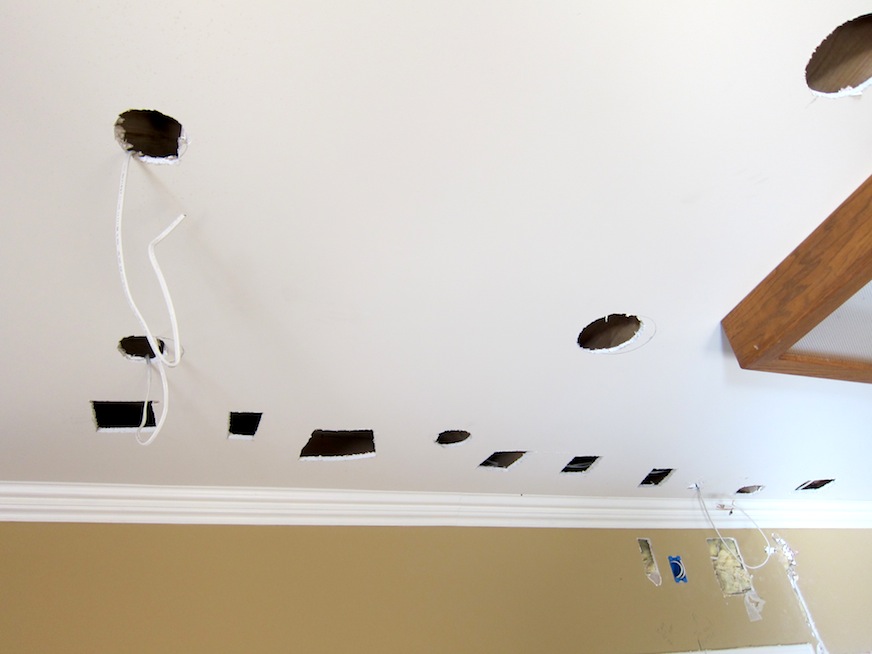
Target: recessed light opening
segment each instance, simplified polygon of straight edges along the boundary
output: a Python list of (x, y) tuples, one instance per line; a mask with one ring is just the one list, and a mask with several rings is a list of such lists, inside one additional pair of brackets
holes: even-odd
[(821, 488), (829, 484), (835, 480), (833, 479), (820, 479), (816, 480), (812, 480), (805, 482), (796, 488), (796, 490), (816, 490)]
[(374, 430), (352, 430), (346, 431), (314, 430), (309, 440), (300, 453), (301, 458), (360, 458), (375, 456)]
[[(131, 358), (146, 358), (153, 359), (155, 354), (146, 336), (129, 336), (122, 338), (119, 342), (118, 349), (125, 355)], [(160, 353), (165, 353), (165, 345), (164, 341), (156, 338)]]
[(158, 111), (131, 109), (120, 114), (115, 123), (115, 137), (124, 150), (148, 161), (159, 163), (168, 163), (176, 161), (183, 153), (186, 140), (184, 129), (177, 120)]
[(479, 465), (480, 467), (493, 468), (507, 468), (514, 464), (526, 454), (526, 451), (498, 451), (500, 452), (495, 452)]
[(561, 472), (564, 473), (583, 473), (589, 470), (589, 468), (600, 458), (597, 456), (576, 456), (564, 466)]
[(92, 405), (97, 431), (112, 431), (135, 432), (142, 426), (143, 430), (156, 427), (153, 403), (149, 401), (146, 410), (146, 422), (142, 424), (144, 403), (140, 402), (92, 401)]
[(657, 469), (655, 468), (650, 471), (640, 484), (640, 486), (657, 486), (661, 484), (670, 476), (674, 469)]
[(238, 440), (252, 440), (256, 433), (262, 417), (262, 413), (258, 412), (231, 412), (229, 416), (228, 438)]
[(459, 444), (467, 440), (470, 436), (470, 432), (463, 430), (448, 430), (440, 433), (435, 441), (441, 445), (446, 446)]
[(820, 43), (812, 55), (806, 67), (806, 81), (810, 89), (817, 94), (835, 97), (859, 94), (872, 83), (872, 14), (867, 14), (847, 22), (838, 27)]
[(749, 486), (744, 486), (740, 488), (735, 492), (738, 494), (753, 494), (760, 491), (765, 487), (762, 485), (747, 485)]
[(655, 329), (652, 320), (634, 315), (620, 314), (611, 314), (594, 321), (587, 325), (580, 333), (577, 340), (578, 345), (583, 349), (590, 352), (601, 354), (612, 354), (630, 351), (638, 348), (645, 344), (653, 337)]

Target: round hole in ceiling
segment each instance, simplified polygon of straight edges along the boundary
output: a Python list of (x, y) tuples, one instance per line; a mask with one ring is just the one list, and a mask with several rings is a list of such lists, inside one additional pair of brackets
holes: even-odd
[(146, 161), (153, 163), (175, 163), (184, 152), (187, 144), (187, 138), (184, 129), (179, 121), (156, 110), (142, 110), (132, 109), (119, 114), (114, 126), (115, 138), (124, 150)]
[(810, 89), (817, 94), (835, 97), (859, 94), (872, 83), (872, 14), (867, 14), (849, 21), (839, 26), (822, 41), (815, 50), (806, 67), (806, 82)]
[(590, 323), (580, 333), (577, 340), (578, 345), (584, 350), (600, 354), (613, 354), (626, 352), (634, 350), (647, 343), (653, 337), (655, 330), (653, 320), (635, 315), (623, 314), (609, 314)]

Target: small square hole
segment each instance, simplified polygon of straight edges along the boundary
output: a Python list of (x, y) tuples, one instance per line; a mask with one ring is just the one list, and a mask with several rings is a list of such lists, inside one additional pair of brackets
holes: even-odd
[(501, 451), (499, 452), (495, 452), (479, 465), (480, 467), (497, 468), (507, 468), (514, 464), (527, 453), (523, 451)]
[(833, 479), (819, 479), (805, 482), (796, 488), (796, 490), (816, 490), (821, 488), (829, 484), (835, 480)]
[(229, 417), (228, 438), (238, 440), (253, 440), (259, 426), (262, 417), (262, 413), (256, 412), (231, 412)]
[(374, 434), (372, 430), (350, 430), (346, 431), (314, 430), (309, 440), (300, 453), (301, 458), (363, 458), (375, 455)]
[(589, 468), (600, 458), (597, 456), (576, 456), (569, 462), (564, 467), (561, 472), (564, 473), (583, 473), (589, 470)]
[[(144, 402), (102, 401), (92, 401), (92, 407), (98, 431), (135, 432), (142, 426)], [(146, 419), (143, 429), (153, 429), (156, 425), (153, 403), (149, 400), (146, 410)]]
[(655, 468), (650, 471), (640, 484), (640, 486), (658, 486), (664, 482), (675, 469), (659, 469)]

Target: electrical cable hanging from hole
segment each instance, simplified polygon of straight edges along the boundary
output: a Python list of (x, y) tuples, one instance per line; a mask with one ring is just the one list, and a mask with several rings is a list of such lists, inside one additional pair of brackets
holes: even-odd
[(694, 484), (697, 499), (700, 506), (709, 523), (719, 538), (721, 543), (726, 551), (737, 560), (739, 564), (747, 570), (756, 570), (761, 568), (769, 562), (772, 552), (774, 551), (768, 538), (759, 526), (742, 508), (737, 506), (733, 502), (733, 508), (737, 509), (743, 513), (754, 525), (766, 542), (765, 553), (766, 551), (766, 557), (763, 562), (757, 565), (749, 565), (730, 549), (725, 540), (712, 518), (703, 498), (699, 484)]
[[(117, 261), (122, 287), (128, 303), (140, 324), (152, 351), (155, 366), (161, 379), (163, 398), (163, 404), (160, 416), (152, 434), (145, 441), (141, 440), (140, 435), (145, 425), (149, 402), (148, 396), (143, 405), (143, 419), (136, 433), (136, 441), (142, 445), (150, 445), (159, 434), (165, 422), (169, 406), (169, 391), (166, 371), (166, 367), (176, 367), (180, 363), (182, 352), (178, 323), (169, 289), (155, 254), (155, 247), (175, 229), (186, 216), (181, 214), (155, 238), (149, 244), (147, 250), (149, 260), (159, 284), (170, 320), (173, 337), (173, 355), (170, 359), (161, 351), (161, 347), (136, 303), (130, 290), (125, 264), (122, 233), (124, 202), (130, 161), (134, 154), (128, 152), (122, 164), (116, 212), (115, 235)], [(146, 357), (149, 368), (149, 389), (147, 394), (150, 395), (151, 361)]]

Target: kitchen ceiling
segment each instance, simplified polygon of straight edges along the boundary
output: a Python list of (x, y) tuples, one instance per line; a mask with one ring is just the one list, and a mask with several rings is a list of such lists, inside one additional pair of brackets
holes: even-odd
[[(686, 497), (695, 481), (711, 494), (731, 494), (744, 485), (762, 484), (761, 498), (870, 500), (872, 386), (740, 370), (721, 330), (720, 320), (870, 174), (872, 110), (869, 97), (815, 97), (805, 84), (805, 65), (817, 45), (837, 26), (870, 10), (866, 2), (434, 2), (132, 3), (25, 3), (2, 0), (0, 174), (3, 369), (0, 480), (21, 481), (354, 489), (629, 497)], [(127, 109), (156, 109), (181, 121), (191, 142), (176, 167), (131, 162), (123, 220), (130, 288), (158, 336), (172, 334), (145, 247), (182, 211), (188, 218), (156, 248), (178, 315), (185, 357), (169, 374), (170, 405), (165, 428), (148, 448), (136, 445), (133, 433), (97, 432), (92, 401), (143, 401), (147, 367), (117, 351), (119, 339), (143, 332), (124, 300), (115, 259), (114, 218), (123, 153), (113, 135), (114, 120)], [(645, 346), (615, 355), (580, 349), (578, 335), (589, 322), (614, 313), (640, 315), (656, 332)], [(372, 432), (376, 456), (331, 459), (299, 456), (314, 432)], [(227, 438), (230, 413), (263, 413), (253, 439)], [(479, 466), (497, 453), (527, 452), (508, 467)], [(445, 447), (434, 442), (444, 431), (469, 431), (467, 440)], [(574, 457), (600, 457), (584, 472), (561, 473)], [(673, 470), (659, 486), (639, 486), (654, 468)], [(794, 490), (814, 479), (836, 479), (817, 491)], [(163, 406), (156, 376), (150, 396)]]

